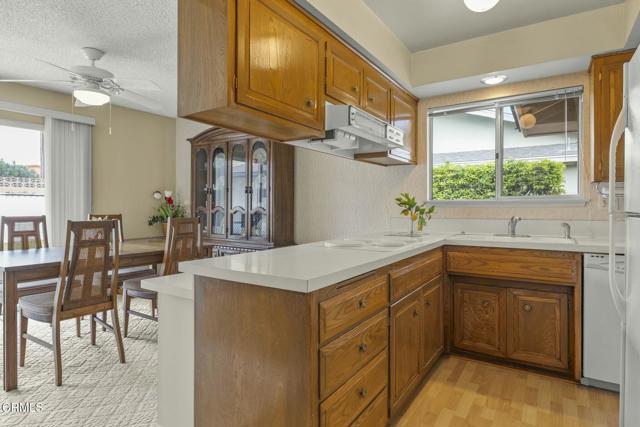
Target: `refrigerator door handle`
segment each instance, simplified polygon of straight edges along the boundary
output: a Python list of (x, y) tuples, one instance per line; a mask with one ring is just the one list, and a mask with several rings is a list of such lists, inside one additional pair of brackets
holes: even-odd
[(616, 180), (616, 162), (618, 145), (620, 140), (624, 133), (627, 123), (626, 106), (626, 102), (623, 102), (623, 106), (614, 126), (612, 133), (610, 144), (609, 161), (609, 200), (608, 204), (609, 220), (609, 279), (610, 291), (612, 295), (614, 304), (622, 320), (623, 326), (625, 322), (625, 297), (617, 283), (616, 272), (615, 228), (616, 226), (615, 192)]

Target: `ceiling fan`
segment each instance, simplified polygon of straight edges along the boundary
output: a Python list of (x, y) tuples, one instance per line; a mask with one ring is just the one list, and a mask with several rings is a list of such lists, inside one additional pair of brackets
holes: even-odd
[(110, 102), (112, 98), (125, 100), (145, 108), (153, 110), (160, 110), (160, 104), (156, 101), (131, 89), (160, 92), (161, 88), (151, 80), (116, 78), (114, 74), (107, 70), (96, 66), (96, 62), (104, 56), (105, 52), (99, 49), (91, 47), (82, 47), (82, 51), (85, 58), (90, 61), (90, 65), (79, 65), (66, 68), (43, 60), (37, 59), (41, 62), (69, 73), (69, 80), (54, 79), (44, 80), (22, 79), (0, 79), (0, 82), (31, 83), (63, 82), (71, 84), (73, 88), (73, 95), (76, 107), (100, 106)]

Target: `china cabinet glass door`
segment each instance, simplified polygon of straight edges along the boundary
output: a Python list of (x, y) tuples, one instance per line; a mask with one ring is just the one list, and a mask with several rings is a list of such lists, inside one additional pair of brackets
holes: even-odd
[(229, 223), (229, 238), (240, 239), (247, 237), (247, 183), (248, 175), (247, 152), (247, 145), (245, 141), (230, 143), (229, 147), (231, 159), (230, 174), (230, 200)]
[(211, 220), (210, 224), (211, 230), (211, 235), (226, 238), (226, 228), (225, 224), (226, 212), (226, 192), (227, 188), (226, 177), (227, 164), (226, 147), (224, 143), (213, 147), (211, 162)]
[(195, 216), (199, 218), (204, 234), (208, 234), (207, 211), (208, 213), (208, 195), (209, 191), (208, 182), (208, 152), (207, 147), (196, 148), (194, 167), (195, 167), (194, 182), (194, 194), (195, 198), (194, 202), (195, 210)]
[(267, 144), (262, 141), (254, 141), (251, 145), (251, 152), (250, 156), (251, 160), (250, 186), (249, 191), (251, 203), (250, 208), (250, 239), (268, 240), (269, 226), (269, 219), (268, 215), (269, 207), (269, 172), (268, 163), (269, 157)]

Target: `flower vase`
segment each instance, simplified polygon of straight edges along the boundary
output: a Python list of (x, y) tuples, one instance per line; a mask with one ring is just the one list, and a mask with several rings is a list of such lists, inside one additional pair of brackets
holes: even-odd
[(162, 223), (163, 237), (166, 237), (167, 235), (167, 231), (168, 223), (164, 222)]

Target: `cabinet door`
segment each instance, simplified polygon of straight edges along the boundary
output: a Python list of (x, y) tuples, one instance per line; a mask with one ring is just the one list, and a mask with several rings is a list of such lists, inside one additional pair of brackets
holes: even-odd
[(248, 164), (247, 160), (248, 156), (247, 150), (248, 146), (246, 141), (234, 142), (229, 144), (230, 161), (229, 172), (229, 212), (228, 237), (232, 239), (247, 239), (247, 223), (248, 199), (247, 195), (248, 191)]
[(263, 140), (254, 140), (250, 145), (250, 178), (249, 187), (250, 203), (249, 226), (249, 233), (250, 239), (268, 241), (270, 229), (269, 225), (270, 221), (269, 214), (270, 187), (269, 180), (269, 143)]
[[(623, 68), (624, 63), (630, 60), (633, 52), (624, 52), (619, 54), (602, 56), (594, 58), (592, 66), (593, 94), (593, 135), (594, 181), (607, 181), (609, 170), (609, 150), (612, 131), (622, 107), (623, 97), (623, 79), (624, 75)], [(617, 181), (624, 182), (624, 135), (618, 150), (616, 163)]]
[(516, 289), (508, 289), (508, 357), (520, 361), (553, 368), (568, 369), (568, 298), (567, 294)]
[(317, 129), (324, 129), (324, 66), (325, 40), (321, 28), (285, 0), (239, 0), (237, 18), (237, 102), (280, 117)]
[(221, 238), (226, 238), (226, 218), (227, 196), (227, 147), (226, 143), (221, 143), (213, 146), (211, 150), (211, 182), (210, 191), (211, 197), (210, 204), (211, 208), (210, 225), (210, 235)]
[(419, 290), (391, 307), (391, 355), (390, 359), (391, 367), (390, 387), (391, 391), (391, 407), (397, 407), (414, 388), (420, 379), (421, 367), (421, 356), (422, 310), (422, 294)]
[(343, 103), (357, 106), (361, 104), (361, 95), (363, 83), (364, 64), (356, 54), (335, 41), (332, 41), (327, 44), (326, 73), (326, 94)]
[(209, 177), (208, 175), (209, 149), (206, 145), (199, 147), (194, 147), (192, 154), (193, 169), (192, 180), (193, 216), (199, 218), (204, 235), (209, 235), (208, 217), (209, 209)]
[(404, 131), (404, 145), (407, 150), (411, 152), (412, 158), (415, 159), (416, 155), (416, 144), (417, 112), (417, 102), (406, 94), (394, 88), (391, 93), (391, 124), (399, 128)]
[(363, 102), (362, 102), (364, 110), (386, 121), (389, 119), (390, 85), (382, 76), (381, 74), (370, 68), (366, 68), (365, 71), (364, 87)]
[(459, 349), (502, 357), (506, 355), (506, 290), (500, 287), (454, 282), (454, 345)]
[(443, 350), (444, 343), (443, 330), (443, 304), (442, 281), (441, 277), (435, 279), (435, 284), (426, 285), (422, 300), (424, 313), (422, 333), (423, 339), (421, 359), (421, 367), (423, 371), (429, 369)]

